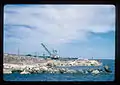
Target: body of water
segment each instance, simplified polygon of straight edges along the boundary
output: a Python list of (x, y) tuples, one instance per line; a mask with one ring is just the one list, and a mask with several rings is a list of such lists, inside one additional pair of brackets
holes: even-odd
[[(5, 81), (114, 81), (115, 75), (115, 61), (113, 60), (104, 59), (100, 61), (104, 64), (102, 65), (108, 65), (112, 71), (112, 73), (104, 73), (95, 75), (91, 74), (82, 74), (76, 73), (72, 74), (68, 73), (64, 74), (60, 74), (54, 73), (55, 74), (51, 73), (47, 73), (33, 74), (26, 74), (22, 75), (18, 73), (6, 74), (3, 75), (4, 82)], [(84, 66), (80, 67), (82, 66), (77, 66), (75, 67), (69, 67), (72, 69), (85, 69), (89, 67)], [(97, 66), (96, 68), (98, 68)], [(102, 69), (102, 66), (101, 67)]]

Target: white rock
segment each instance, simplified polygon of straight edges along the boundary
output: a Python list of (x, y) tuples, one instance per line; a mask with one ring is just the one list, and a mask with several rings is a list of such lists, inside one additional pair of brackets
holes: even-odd
[(33, 69), (35, 70), (41, 70), (37, 67), (35, 68)]
[(90, 73), (96, 74), (101, 73), (97, 70), (94, 70)]
[(48, 68), (44, 66), (43, 67), (39, 67), (44, 70), (48, 70)]
[(10, 74), (13, 73), (9, 70), (7, 70), (3, 69), (3, 73), (6, 74)]
[(24, 71), (19, 74), (31, 74), (28, 72)]

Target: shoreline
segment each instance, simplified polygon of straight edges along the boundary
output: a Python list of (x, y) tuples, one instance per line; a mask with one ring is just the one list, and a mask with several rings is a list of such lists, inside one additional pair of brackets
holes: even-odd
[[(66, 68), (62, 68), (62, 65), (64, 67), (80, 66), (102, 66), (102, 63), (97, 61), (98, 60), (77, 60), (79, 59), (73, 60), (66, 60), (68, 61), (60, 60), (53, 60), (49, 59), (45, 60), (46, 59), (36, 57), (20, 56), (7, 55), (5, 56), (4, 54), (3, 70), (3, 74), (10, 74), (14, 72), (19, 72), (21, 74), (25, 74), (40, 73), (85, 73), (85, 72), (89, 73), (87, 72), (96, 73), (94, 74), (102, 72), (101, 71), (101, 69), (88, 69), (84, 72), (83, 70), (85, 69), (78, 71), (80, 70), (75, 70)], [(57, 67), (61, 67), (61, 68), (57, 68)]]

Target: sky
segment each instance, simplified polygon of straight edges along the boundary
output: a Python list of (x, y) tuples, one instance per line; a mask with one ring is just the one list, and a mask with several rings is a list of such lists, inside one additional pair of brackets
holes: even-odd
[(43, 55), (44, 52), (47, 55), (49, 55), (41, 45), (41, 43), (45, 44), (45, 45), (49, 50), (51, 53), (53, 49), (56, 49), (58, 53), (59, 56), (64, 57), (69, 57), (86, 58), (91, 59), (89, 58), (110, 59), (115, 59), (115, 6), (113, 5), (64, 5), (52, 5), (48, 4), (40, 5), (35, 5), (27, 4), (29, 5), (20, 4), (14, 5), (10, 4), (4, 6), (4, 53), (8, 53), (17, 54), (19, 49), (20, 54), (32, 54)]

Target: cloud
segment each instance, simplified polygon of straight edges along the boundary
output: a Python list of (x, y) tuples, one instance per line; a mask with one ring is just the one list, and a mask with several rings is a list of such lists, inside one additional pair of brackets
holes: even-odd
[[(79, 40), (83, 41), (88, 40), (88, 36), (90, 36), (90, 32), (99, 33), (105, 33), (111, 31), (115, 31), (115, 7), (112, 5), (6, 5), (4, 8), (4, 25), (5, 42), (11, 42), (14, 40), (10, 38), (15, 38), (17, 42), (19, 40), (20, 45), (24, 47), (25, 46), (30, 46), (36, 48), (37, 48), (40, 43), (42, 42), (47, 44), (60, 45), (66, 43), (72, 42), (74, 40)], [(8, 36), (12, 35), (9, 38)]]

